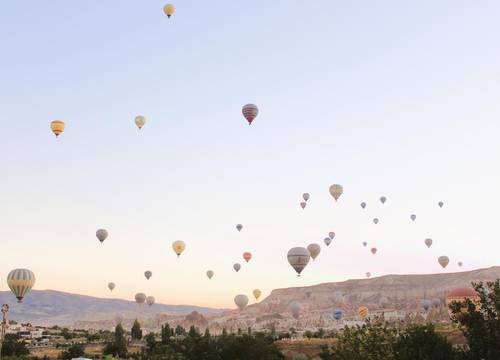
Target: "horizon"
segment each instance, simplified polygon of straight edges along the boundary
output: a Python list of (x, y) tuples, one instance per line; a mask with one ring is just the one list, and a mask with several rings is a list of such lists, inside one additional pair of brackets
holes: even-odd
[[(133, 0), (73, 3), (57, 0), (39, 7), (24, 1), (6, 4), (0, 15), (5, 54), (0, 60), (5, 85), (0, 90), (5, 123), (0, 143), (1, 165), (5, 170), (1, 182), (0, 232), (5, 256), (0, 267), (0, 290), (7, 290), (6, 277), (13, 268), (28, 268), (36, 274), (35, 287), (104, 298), (132, 299), (139, 291), (155, 297), (158, 303), (234, 309), (234, 296), (262, 289), (262, 300), (274, 289), (343, 281), (370, 275), (450, 273), (498, 266), (498, 252), (496, 203), (500, 202), (498, 156), (500, 152), (500, 87), (498, 35), (500, 3), (459, 4), (450, 0), (407, 4), (387, 0), (377, 4), (347, 4), (323, 0), (306, 6), (299, 1), (270, 3), (258, 0), (251, 4), (259, 12), (244, 11), (234, 2), (218, 0), (209, 5), (190, 0), (179, 2), (175, 15), (166, 19), (159, 1), (138, 4)], [(312, 243), (321, 244), (321, 252), (298, 277), (287, 261), (287, 250)], [(259, 106), (259, 114), (250, 127), (240, 109), (249, 102)], [(48, 127), (55, 118), (66, 122), (65, 132), (56, 139)], [(328, 191), (330, 184), (343, 184), (344, 194), (335, 202)], [(170, 245), (178, 239), (186, 242), (186, 250), (178, 259)], [(94, 234), (99, 227), (110, 231), (102, 246)], [(148, 120), (140, 132), (133, 122), (136, 115), (144, 115)], [(337, 234), (328, 248), (322, 240), (331, 230)], [(445, 270), (436, 259), (444, 254), (451, 259)], [(299, 207), (304, 192), (312, 194), (304, 210)], [(254, 255), (248, 264), (241, 256), (247, 250)], [(428, 237), (435, 241), (429, 249), (422, 242)], [(237, 274), (231, 267), (236, 261), (243, 266)], [(107, 289), (108, 281), (117, 283), (113, 293)], [(154, 272), (149, 281), (142, 274), (147, 270)], [(210, 281), (205, 274), (210, 269), (216, 273)], [(378, 249), (376, 256), (369, 253), (372, 245)], [(388, 196), (385, 204), (379, 203), (379, 196)]]

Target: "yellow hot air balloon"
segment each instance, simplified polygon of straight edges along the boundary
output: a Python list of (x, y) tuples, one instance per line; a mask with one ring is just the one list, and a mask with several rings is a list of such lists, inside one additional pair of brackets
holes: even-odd
[(163, 9), (164, 12), (167, 16), (169, 19), (175, 12), (175, 6), (171, 4), (166, 4)]
[(253, 294), (256, 300), (258, 300), (260, 297), (262, 293), (260, 289), (254, 289), (253, 292)]
[(144, 126), (146, 122), (146, 118), (143, 116), (140, 115), (135, 117), (135, 123), (139, 130)]
[(63, 132), (65, 128), (65, 124), (63, 121), (59, 120), (55, 120), (51, 122), (51, 129), (52, 131), (55, 135), (57, 137)]
[(35, 276), (33, 272), (27, 269), (14, 269), (8, 274), (7, 281), (8, 286), (16, 297), (19, 303), (21, 303), (24, 297), (31, 289), (35, 283)]
[(342, 194), (343, 192), (343, 188), (341, 185), (337, 184), (334, 184), (330, 186), (329, 191), (332, 197), (337, 201)]
[(176, 241), (172, 243), (172, 247), (174, 251), (177, 255), (179, 257), (185, 249), (185, 243), (182, 241)]
[(358, 312), (359, 316), (364, 320), (368, 315), (369, 312), (367, 307), (363, 306), (361, 306), (360, 308), (359, 306)]

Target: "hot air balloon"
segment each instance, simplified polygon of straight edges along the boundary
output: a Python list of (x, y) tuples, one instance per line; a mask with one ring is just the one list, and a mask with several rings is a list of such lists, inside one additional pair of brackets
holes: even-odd
[(365, 209), (366, 205), (366, 203), (365, 202), (361, 202), (360, 207), (361, 205), (362, 209)]
[(372, 248), (370, 249), (371, 253), (375, 255), (377, 251), (377, 248)]
[(343, 310), (341, 309), (335, 309), (334, 313), (333, 314), (333, 318), (338, 321), (342, 319), (343, 315)]
[(385, 203), (387, 199), (385, 196), (381, 196), (380, 198), (380, 202), (383, 204), (385, 204)]
[(241, 269), (241, 265), (239, 263), (235, 263), (233, 266), (234, 270), (237, 272)]
[(14, 269), (8, 274), (7, 279), (7, 283), (12, 292), (17, 299), (19, 303), (21, 303), (26, 294), (31, 290), (35, 283), (35, 277), (34, 273), (30, 270), (26, 269)]
[(248, 297), (245, 295), (241, 294), (235, 296), (234, 301), (237, 306), (239, 309), (241, 311), (245, 309), (249, 301)]
[(332, 197), (337, 201), (342, 194), (343, 192), (343, 188), (341, 185), (337, 184), (334, 184), (330, 186), (329, 191)]
[(146, 302), (148, 306), (152, 306), (155, 302), (155, 298), (153, 296), (149, 296), (146, 298)]
[(308, 298), (310, 298), (312, 294), (312, 290), (306, 290), (305, 295), (306, 293), (306, 298), (310, 299)]
[(307, 203), (305, 202), (301, 202), (300, 205), (301, 208), (304, 209), (305, 209), (305, 208), (307, 205)]
[(146, 122), (146, 118), (143, 116), (140, 115), (135, 117), (135, 123), (139, 130), (144, 126)]
[(143, 293), (137, 293), (135, 296), (135, 300), (137, 304), (141, 305), (144, 304), (144, 303), (146, 299), (146, 295)]
[(166, 4), (163, 8), (163, 10), (165, 14), (169, 18), (174, 14), (175, 10), (175, 9), (174, 5), (170, 4)]
[(440, 202), (439, 200), (438, 205), (441, 209), (444, 205), (445, 204), (441, 201)]
[(433, 298), (431, 302), (433, 307), (438, 308), (441, 304), (441, 300), (438, 298)]
[(214, 276), (214, 272), (211, 270), (210, 270), (206, 272), (207, 277), (210, 279)]
[(463, 264), (460, 260), (458, 263), (459, 268), (460, 266), (461, 268)]
[(253, 291), (253, 295), (257, 301), (259, 299), (262, 293), (260, 289), (254, 289)]
[(65, 124), (63, 121), (59, 120), (55, 120), (51, 122), (50, 126), (52, 131), (55, 135), (57, 137), (63, 132), (65, 128)]
[(378, 224), (379, 220), (378, 218), (374, 218), (373, 221), (374, 224)]
[(253, 121), (257, 116), (259, 112), (259, 110), (257, 106), (253, 104), (247, 104), (243, 106), (242, 111), (243, 115), (250, 125), (251, 125)]
[(300, 315), (301, 311), (301, 305), (299, 302), (295, 301), (293, 301), (290, 305), (290, 310), (292, 314), (292, 316), (296, 319), (298, 319)]
[(252, 254), (249, 252), (244, 252), (243, 255), (243, 259), (248, 263), (252, 257)]
[(449, 262), (449, 258), (446, 256), (440, 256), (438, 259), (438, 263), (444, 268), (446, 268), (446, 266), (447, 266)]
[(433, 240), (429, 238), (426, 238), (424, 242), (427, 247), (430, 248), (433, 242)]
[(310, 194), (308, 193), (304, 193), (302, 196), (304, 200), (305, 201), (307, 202), (309, 200), (310, 196)]
[(110, 291), (113, 291), (116, 285), (114, 284), (116, 283), (111, 282), (109, 284), (108, 282), (108, 287)]
[(367, 246), (367, 242), (363, 242), (363, 246), (366, 247)]
[(329, 232), (329, 238), (333, 240), (335, 236), (335, 232)]
[(324, 238), (324, 242), (328, 247), (332, 241), (332, 239), (328, 237)]
[(309, 244), (307, 247), (308, 252), (309, 250), (310, 255), (314, 262), (315, 259), (319, 254), (321, 250), (321, 248), (318, 244), (312, 243), (314, 244)]
[(151, 277), (152, 275), (152, 272), (150, 271), (146, 271), (145, 270), (144, 275), (148, 281)]
[(358, 308), (358, 313), (361, 319), (363, 320), (367, 317), (369, 312), (367, 307), (363, 306), (362, 306)]
[(185, 249), (185, 243), (182, 241), (176, 241), (172, 243), (172, 247), (174, 251), (177, 255), (179, 257)]
[(236, 228), (238, 231), (238, 232), (242, 232), (241, 231), (243, 227), (243, 225), (242, 224), (238, 224), (237, 223)]
[(413, 213), (410, 217), (411, 220), (414, 221), (416, 220), (416, 215), (414, 214)]
[(301, 247), (295, 247), (288, 250), (287, 257), (288, 261), (298, 274), (299, 277), (303, 270), (307, 265), (310, 259), (310, 255), (309, 251), (305, 248)]
[(98, 229), (96, 232), (96, 236), (101, 243), (101, 244), (105, 241), (108, 236), (108, 231), (104, 229)]
[(421, 305), (424, 310), (427, 311), (429, 310), (432, 304), (430, 300), (424, 299), (421, 301)]
[(371, 277), (371, 273), (370, 272), (366, 272), (366, 277), (369, 278)]

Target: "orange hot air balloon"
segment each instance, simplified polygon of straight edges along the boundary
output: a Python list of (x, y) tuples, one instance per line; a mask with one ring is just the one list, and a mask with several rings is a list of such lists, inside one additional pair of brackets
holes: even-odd
[(367, 307), (363, 306), (361, 306), (360, 308), (359, 306), (358, 312), (359, 316), (364, 320), (368, 315), (369, 311)]
[(55, 120), (53, 121), (52, 121), (50, 126), (52, 131), (55, 135), (57, 137), (63, 132), (65, 128), (65, 124), (63, 121), (59, 120)]
[(249, 262), (252, 257), (252, 254), (249, 252), (245, 252), (243, 255), (244, 260), (247, 262)]

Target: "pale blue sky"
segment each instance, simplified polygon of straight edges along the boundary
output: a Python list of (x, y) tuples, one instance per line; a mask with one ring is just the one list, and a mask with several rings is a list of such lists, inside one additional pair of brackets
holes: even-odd
[[(162, 12), (162, 1), (11, 1), (0, 6), (1, 68), (0, 103), (4, 120), (1, 135), (0, 237), (4, 254), (0, 268), (0, 288), (7, 288), (4, 280), (11, 267), (30, 267), (37, 275), (37, 289), (50, 288), (93, 295), (131, 298), (140, 290), (162, 302), (230, 306), (235, 293), (249, 293), (258, 286), (267, 295), (273, 288), (342, 280), (371, 274), (440, 272), (436, 257), (447, 253), (452, 261), (446, 271), (458, 271), (456, 261), (463, 260), (465, 269), (498, 265), (498, 226), (500, 130), (500, 3), (496, 1), (177, 1), (175, 14), (169, 21)], [(288, 248), (321, 241), (331, 229), (339, 236), (298, 279), (285, 260)], [(241, 106), (250, 102), (258, 105), (261, 113), (250, 128), (241, 116)], [(254, 259), (237, 274), (231, 268), (246, 249), (254, 253)], [(327, 194), (331, 183), (343, 183), (346, 192), (336, 205)], [(63, 119), (68, 127), (57, 141), (48, 128), (52, 119)], [(169, 244), (180, 238), (188, 244), (185, 254), (177, 261)], [(93, 235), (99, 226), (110, 230), (110, 238), (101, 247)], [(312, 196), (306, 211), (299, 209), (300, 195), (307, 190)], [(139, 113), (149, 121), (140, 133), (132, 122)], [(377, 245), (379, 252), (375, 258), (360, 244), (364, 241)], [(145, 269), (153, 270), (153, 278), (147, 283), (142, 274)], [(106, 288), (108, 280), (118, 283), (112, 295)], [(429, 236), (436, 242), (429, 250), (422, 243)], [(381, 194), (390, 198), (384, 207), (376, 202)], [(204, 273), (211, 268), (216, 276), (209, 282)], [(233, 227), (240, 222), (246, 227), (239, 235)], [(370, 221), (375, 215), (382, 220), (376, 228)], [(410, 224), (410, 213), (417, 213), (417, 222)], [(358, 206), (362, 200), (369, 204), (365, 212)], [(436, 204), (440, 199), (447, 203), (441, 211)]]

